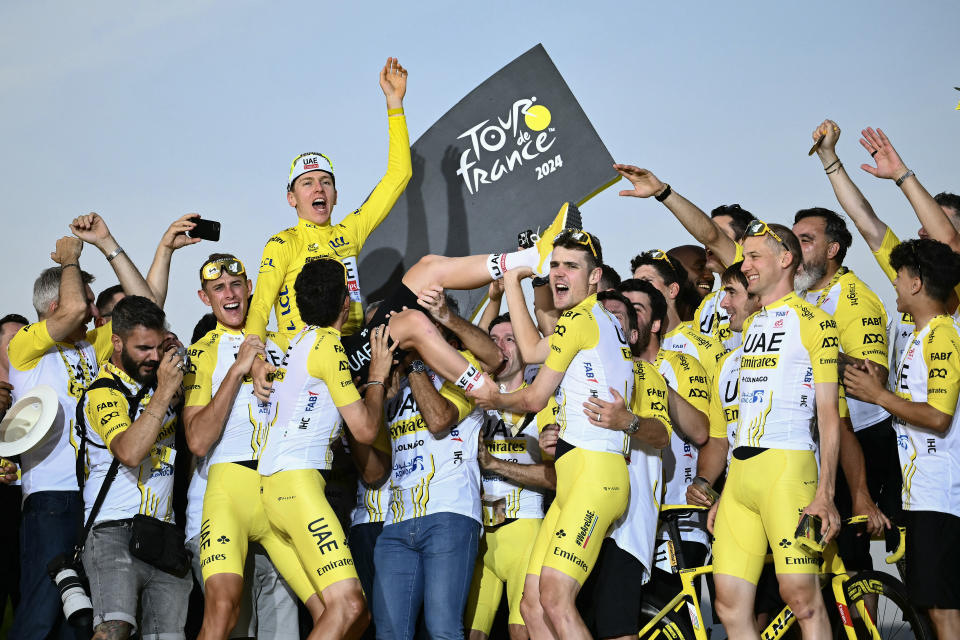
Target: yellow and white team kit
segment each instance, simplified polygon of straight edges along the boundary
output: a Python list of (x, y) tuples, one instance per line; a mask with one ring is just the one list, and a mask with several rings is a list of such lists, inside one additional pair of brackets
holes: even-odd
[[(837, 324), (840, 351), (852, 357), (869, 360), (884, 367), (889, 367), (889, 357), (887, 345), (887, 316), (886, 311), (877, 295), (851, 271), (842, 266), (823, 290), (807, 291), (805, 300), (831, 315)], [(845, 398), (851, 422), (855, 431), (872, 426), (888, 418), (889, 414), (878, 405), (851, 398)]]
[(50, 336), (46, 320), (24, 326), (11, 340), (8, 347), (10, 382), (18, 392), (25, 392), (40, 384), (46, 384), (56, 390), (62, 411), (57, 416), (43, 445), (21, 454), (22, 488), (24, 498), (37, 491), (78, 491), (76, 472), (76, 460), (78, 444), (75, 432), (76, 405), (85, 388), (92, 384), (99, 372), (99, 364), (106, 361), (113, 352), (111, 323), (88, 332), (85, 338), (75, 343), (57, 342)]
[(550, 351), (543, 366), (563, 375), (555, 395), (560, 439), (555, 466), (557, 477), (556, 497), (545, 516), (533, 550), (527, 572), (538, 576), (543, 566), (561, 571), (582, 584), (594, 567), (606, 531), (622, 514), (628, 505), (630, 484), (625, 457), (629, 450), (629, 436), (623, 432), (606, 429), (592, 425), (584, 413), (582, 404), (592, 397), (611, 400), (610, 388), (617, 389), (624, 399), (633, 397), (634, 375), (632, 355), (618, 321), (592, 295), (561, 315), (549, 340)]
[[(623, 514), (612, 526), (608, 534), (616, 543), (619, 548), (634, 556), (643, 565), (644, 574), (641, 578), (645, 583), (652, 573), (658, 516), (663, 492), (663, 474), (661, 452), (632, 437), (627, 461), (630, 489), (628, 505)], [(635, 375), (634, 390), (631, 411), (639, 417), (658, 419), (667, 428), (670, 438), (674, 437), (668, 414), (668, 383), (657, 371), (655, 365), (637, 360), (634, 364)]]
[[(400, 391), (386, 404), (386, 421), (392, 449), (392, 468), (388, 485), (390, 493), (388, 524), (395, 524), (409, 519), (443, 512), (459, 514), (481, 522), (480, 474), (477, 459), (478, 437), (483, 421), (483, 415), (458, 387), (428, 369), (426, 374), (440, 395), (451, 402), (458, 411), (457, 423), (450, 430), (437, 434), (430, 432), (417, 404), (408, 379), (404, 378)], [(480, 368), (480, 364), (469, 352), (463, 351), (462, 355), (475, 367)]]
[(960, 415), (958, 404), (960, 396), (960, 329), (954, 319), (948, 316), (937, 316), (912, 337), (897, 367), (897, 396), (914, 402), (927, 403), (942, 413), (952, 416), (952, 422), (944, 434), (917, 427), (895, 417), (894, 421), (903, 476), (902, 500), (904, 509), (915, 511), (936, 511), (960, 517)]
[[(162, 415), (162, 427), (146, 458), (134, 468), (121, 464), (97, 515), (96, 522), (128, 519), (139, 513), (167, 522), (173, 522), (173, 488), (177, 415), (173, 408), (169, 406), (150, 411), (155, 415)], [(86, 420), (86, 433), (91, 445), (87, 447), (89, 473), (84, 488), (85, 519), (89, 515), (114, 457), (108, 448), (116, 437), (127, 430), (132, 424), (127, 397), (114, 387), (92, 388), (85, 394), (82, 410)], [(113, 379), (121, 383), (130, 397), (140, 392), (141, 385), (112, 363), (107, 361), (101, 369), (97, 379)], [(134, 419), (138, 418), (151, 404), (152, 393), (147, 393), (139, 404)]]

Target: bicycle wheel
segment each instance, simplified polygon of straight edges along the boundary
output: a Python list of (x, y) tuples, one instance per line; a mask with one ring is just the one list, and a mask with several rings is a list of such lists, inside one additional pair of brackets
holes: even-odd
[[(678, 607), (670, 611), (647, 633), (641, 636), (642, 640), (696, 640), (686, 609), (687, 603), (681, 602)], [(642, 629), (668, 604), (656, 597), (651, 597), (648, 601), (645, 597), (641, 607), (640, 625)]]
[(917, 610), (911, 605), (904, 585), (893, 576), (878, 571), (865, 571), (859, 573), (845, 584), (847, 604), (845, 609), (836, 604), (831, 612), (835, 639), (846, 639), (843, 621), (844, 614), (851, 619), (858, 638), (870, 638), (871, 634), (860, 618), (857, 609), (857, 603), (865, 602), (869, 607), (869, 596), (875, 596), (877, 601), (874, 623), (881, 637), (885, 639), (900, 638), (905, 639), (914, 638), (921, 640), (934, 638), (929, 622), (925, 614)]

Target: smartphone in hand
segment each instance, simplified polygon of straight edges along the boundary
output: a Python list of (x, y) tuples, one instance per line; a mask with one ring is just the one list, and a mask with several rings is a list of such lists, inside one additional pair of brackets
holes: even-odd
[(219, 241), (220, 237), (220, 223), (216, 221), (203, 219), (199, 217), (195, 217), (190, 219), (196, 225), (193, 230), (187, 231), (186, 235), (191, 238), (198, 238), (211, 241)]
[(800, 521), (795, 533), (795, 536), (797, 544), (813, 552), (817, 553), (822, 552), (824, 546), (823, 542), (824, 536), (822, 529), (822, 520), (817, 516), (809, 514), (804, 514)]

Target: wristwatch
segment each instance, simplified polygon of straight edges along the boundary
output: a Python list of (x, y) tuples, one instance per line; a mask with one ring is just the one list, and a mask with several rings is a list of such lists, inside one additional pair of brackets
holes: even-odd
[(411, 362), (406, 369), (406, 372), (408, 375), (414, 373), (426, 373), (426, 365), (422, 360), (418, 359)]
[(626, 434), (631, 435), (635, 434), (640, 428), (640, 418), (634, 414), (632, 420), (629, 425), (624, 431)]

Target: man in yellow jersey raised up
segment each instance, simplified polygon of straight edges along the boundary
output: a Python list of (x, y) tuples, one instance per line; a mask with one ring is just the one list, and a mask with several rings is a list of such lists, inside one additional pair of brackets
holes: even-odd
[(403, 105), (408, 73), (395, 58), (388, 58), (378, 78), (387, 102), (390, 139), (387, 172), (362, 205), (337, 225), (331, 224), (331, 216), (337, 197), (333, 167), (328, 157), (321, 153), (303, 153), (292, 160), (287, 187), (287, 201), (298, 213), (297, 225), (273, 235), (264, 248), (257, 281), (245, 328), (246, 332), (264, 338), (271, 307), (275, 310), (279, 332), (294, 335), (304, 326), (293, 292), (294, 281), (305, 263), (327, 256), (340, 261), (347, 270), (351, 313), (342, 330), (345, 336), (355, 332), (362, 324), (361, 296), (356, 259), (367, 238), (388, 214), (412, 175), (409, 141)]
[[(744, 327), (739, 382), (740, 399), (738, 423), (729, 473), (721, 498), (710, 513), (716, 513), (714, 553), (716, 584), (716, 610), (730, 637), (759, 639), (753, 610), (757, 584), (769, 543), (773, 553), (781, 595), (795, 613), (805, 638), (828, 638), (831, 628), (818, 584), (819, 554), (806, 550), (797, 542), (796, 531), (803, 514), (822, 518), (822, 527), (813, 531), (828, 543), (839, 532), (840, 520), (833, 502), (840, 429), (837, 362), (839, 338), (835, 322), (825, 312), (799, 298), (793, 291), (794, 276), (802, 258), (799, 241), (788, 228), (756, 220), (747, 227), (742, 270), (748, 281), (748, 291), (758, 297), (762, 308), (748, 319)], [(809, 375), (814, 390), (804, 403), (798, 390)], [(818, 476), (813, 425), (819, 432), (820, 467)]]
[(630, 483), (624, 456), (628, 449), (628, 435), (640, 429), (639, 419), (622, 432), (593, 425), (584, 414), (582, 403), (593, 396), (612, 401), (612, 388), (623, 398), (632, 398), (634, 376), (631, 352), (619, 323), (596, 299), (596, 288), (601, 276), (602, 253), (596, 238), (584, 231), (567, 229), (555, 238), (550, 262), (549, 279), (556, 309), (564, 310), (551, 337), (539, 338), (525, 307), (521, 291), (506, 281), (508, 303), (516, 339), (536, 344), (521, 345), (521, 353), (533, 353), (532, 361), (545, 363), (530, 386), (508, 393), (500, 393), (491, 379), (466, 391), (482, 407), (529, 413), (543, 410), (551, 396), (556, 395), (560, 431), (556, 451), (557, 496), (545, 517), (532, 552), (521, 610), (531, 637), (590, 638), (589, 632), (575, 606), (576, 596), (595, 564), (606, 530), (622, 514), (628, 503)]

